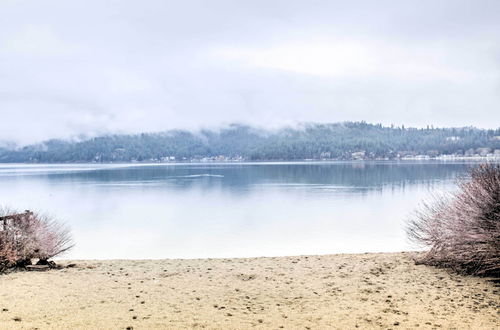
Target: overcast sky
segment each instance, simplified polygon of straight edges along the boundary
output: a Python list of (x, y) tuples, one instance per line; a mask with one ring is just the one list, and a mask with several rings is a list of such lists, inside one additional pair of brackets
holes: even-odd
[(159, 131), (174, 128), (218, 127), (234, 122), (270, 127), (277, 127), (302, 122), (364, 121), (387, 124), (496, 127), (500, 127), (500, 1), (420, 0), (368, 1), (218, 0), (94, 0), (34, 0), (30, 1), (0, 0), (0, 139), (28, 143), (45, 139), (109, 133)]

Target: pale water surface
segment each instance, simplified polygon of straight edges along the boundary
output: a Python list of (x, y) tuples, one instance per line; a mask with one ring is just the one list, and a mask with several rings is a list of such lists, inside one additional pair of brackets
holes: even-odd
[(64, 257), (101, 259), (120, 258), (193, 258), (270, 256), (359, 252), (398, 251), (414, 248), (405, 240), (404, 221), (423, 198), (429, 197), (431, 193), (453, 189), (453, 181), (472, 165), (464, 162), (428, 162), (389, 162), (281, 163), (102, 165), (90, 164), (64, 165), (0, 165), (0, 204), (19, 209), (42, 210), (66, 221), (71, 227), (77, 244), (74, 250)]

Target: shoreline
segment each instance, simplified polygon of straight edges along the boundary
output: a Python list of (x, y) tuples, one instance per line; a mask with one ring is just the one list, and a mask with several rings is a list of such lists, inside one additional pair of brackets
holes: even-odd
[(151, 161), (122, 162), (118, 161), (114, 162), (87, 162), (83, 161), (63, 162), (0, 162), (0, 166), (24, 165), (29, 166), (37, 165), (44, 166), (81, 165), (115, 165), (134, 166), (183, 165), (227, 165), (231, 164), (240, 165), (277, 165), (288, 164), (292, 165), (309, 164), (337, 164), (378, 163), (382, 164), (401, 163), (411, 164), (432, 163), (436, 164), (445, 163), (468, 163), (475, 164), (483, 162), (500, 162), (500, 156), (496, 157), (453, 157), (440, 157), (428, 158), (410, 157), (391, 159), (306, 159), (284, 160), (255, 160), (233, 161), (210, 161), (192, 160), (167, 162)]
[(109, 260), (57, 260), (61, 267), (74, 262), (75, 267), (43, 272), (16, 272), (0, 275), (0, 323), (3, 329), (69, 329), (277, 329), (324, 329), (369, 328), (414, 329), (462, 328), (491, 329), (497, 327), (500, 302), (499, 285), (489, 279), (454, 274), (446, 270), (422, 265), (415, 265), (409, 252), (387, 253), (343, 254), (313, 256), (201, 259)]

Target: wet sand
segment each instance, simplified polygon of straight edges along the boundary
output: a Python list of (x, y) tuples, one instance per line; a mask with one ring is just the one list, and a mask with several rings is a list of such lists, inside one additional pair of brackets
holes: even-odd
[(500, 327), (500, 297), (498, 284), (487, 279), (455, 275), (445, 270), (414, 264), (408, 253), (366, 254), (237, 259), (157, 260), (59, 261), (61, 265), (75, 263), (76, 267), (44, 272), (17, 272), (0, 276), (0, 329), (258, 329), (349, 329), (353, 328), (416, 329), (495, 329)]

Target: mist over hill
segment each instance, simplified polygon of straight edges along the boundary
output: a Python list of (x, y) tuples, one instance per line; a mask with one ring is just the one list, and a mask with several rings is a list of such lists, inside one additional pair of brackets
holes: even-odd
[(458, 128), (423, 128), (385, 127), (380, 124), (371, 124), (363, 122), (346, 122), (327, 124), (307, 124), (275, 130), (267, 130), (244, 125), (234, 124), (224, 129), (191, 131), (183, 130), (172, 130), (164, 132), (127, 135), (113, 135), (97, 137), (82, 141), (49, 140), (41, 143), (14, 149), (12, 145), (0, 145), (0, 162), (7, 163), (123, 162), (213, 161), (301, 160), (307, 159), (340, 160), (363, 159), (396, 159), (416, 157), (423, 158), (431, 158), (446, 155), (457, 157), (500, 157), (500, 128), (487, 130), (470, 127)]

